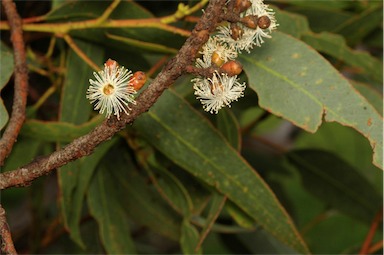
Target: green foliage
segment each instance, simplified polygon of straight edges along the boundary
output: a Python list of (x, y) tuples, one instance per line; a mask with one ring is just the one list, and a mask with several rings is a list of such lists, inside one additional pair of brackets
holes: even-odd
[[(140, 253), (182, 253), (186, 254), (225, 253), (283, 254), (290, 253), (358, 253), (375, 216), (382, 209), (383, 151), (382, 83), (383, 79), (382, 44), (382, 3), (375, 1), (280, 1), (273, 2), (279, 29), (260, 46), (238, 56), (245, 72), (239, 77), (247, 84), (245, 96), (215, 115), (204, 112), (193, 94), (191, 76), (184, 76), (163, 93), (151, 109), (137, 118), (133, 124), (102, 144), (90, 155), (68, 164), (57, 171), (57, 181), (47, 177), (33, 192), (48, 194), (57, 186), (57, 196), (47, 204), (29, 199), (31, 190), (19, 194), (15, 188), (3, 193), (4, 207), (17, 210), (17, 204), (28, 201), (44, 212), (46, 231), (24, 233), (32, 241), (43, 235), (45, 242), (30, 244), (34, 253), (100, 253), (117, 254)], [(159, 17), (177, 12), (177, 3), (165, 9), (151, 7), (155, 2), (137, 1), (121, 1), (106, 20), (136, 21), (117, 27), (107, 27), (103, 21), (83, 29), (78, 21), (87, 22), (101, 16), (111, 3), (106, 1), (55, 1), (41, 23), (53, 24), (46, 27), (37, 25), (26, 34), (33, 35), (38, 31), (49, 32), (46, 37), (30, 36), (27, 43), (30, 72), (30, 94), (27, 111), (33, 109), (24, 124), (18, 140), (2, 171), (10, 171), (42, 154), (47, 154), (89, 132), (103, 121), (103, 116), (97, 115), (85, 96), (94, 70), (81, 55), (53, 33), (67, 33), (86, 56), (100, 67), (109, 57), (133, 71), (154, 71), (153, 78), (158, 70), (151, 69), (166, 58), (174, 56), (187, 38), (192, 25), (185, 21), (166, 24)], [(0, 129), (5, 126), (11, 113), (12, 91), (13, 55), (5, 40), (1, 43), (0, 116)], [(371, 243), (382, 240), (382, 230), (378, 229)], [(16, 248), (23, 247), (24, 242), (16, 240)], [(55, 92), (45, 97), (50, 88)], [(67, 30), (72, 23), (78, 26)]]

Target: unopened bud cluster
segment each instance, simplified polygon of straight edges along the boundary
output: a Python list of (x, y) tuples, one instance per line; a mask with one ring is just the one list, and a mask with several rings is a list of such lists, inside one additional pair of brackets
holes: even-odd
[(234, 59), (244, 50), (248, 52), (255, 46), (260, 46), (264, 42), (263, 38), (271, 38), (270, 34), (277, 26), (272, 10), (260, 0), (228, 0), (226, 6), (226, 12), (237, 15), (236, 22), (233, 22), (233, 17), (226, 25), (218, 26), (216, 34), (211, 36), (200, 52), (203, 56), (195, 61), (198, 68), (205, 68), (216, 67), (216, 71), (209, 77), (198, 77), (193, 79), (195, 94), (202, 104), (205, 111), (212, 113), (217, 113), (224, 106), (230, 106), (231, 102), (235, 101), (244, 95), (245, 83), (240, 83), (237, 77), (242, 71), (242, 65)]

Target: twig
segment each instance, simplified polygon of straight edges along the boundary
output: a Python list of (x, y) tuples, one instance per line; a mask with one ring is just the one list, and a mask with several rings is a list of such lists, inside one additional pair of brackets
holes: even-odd
[[(183, 36), (188, 37), (190, 32), (187, 30), (161, 23), (161, 18), (150, 18), (146, 19), (141, 19), (107, 20), (100, 25), (98, 19), (93, 19), (82, 21), (78, 21), (58, 23), (41, 23), (37, 24), (33, 23), (24, 25), (23, 28), (24, 31), (42, 32), (58, 34), (68, 34), (70, 31), (87, 29), (92, 28), (127, 28), (132, 27), (137, 28), (141, 27), (152, 28), (156, 28)], [(8, 23), (2, 22), (0, 20), (0, 30), (6, 30), (10, 29)]]
[(10, 153), (25, 119), (25, 111), (27, 98), (28, 82), (28, 70), (26, 62), (26, 56), (22, 31), (22, 24), (21, 19), (17, 12), (15, 4), (10, 0), (4, 0), (2, 2), (11, 30), (11, 39), (14, 50), (15, 75), (14, 82), (14, 99), (12, 109), (12, 114), (6, 129), (0, 142), (0, 167), (4, 164), (5, 159)]
[(138, 96), (136, 105), (132, 105), (130, 115), (123, 115), (119, 121), (115, 116), (106, 120), (89, 133), (81, 137), (76, 139), (65, 147), (47, 156), (42, 157), (18, 169), (0, 174), (0, 189), (4, 189), (15, 186), (25, 186), (38, 177), (48, 173), (54, 169), (64, 165), (69, 162), (92, 153), (96, 146), (110, 138), (117, 132), (124, 128), (127, 124), (131, 123), (141, 114), (147, 111), (157, 100), (161, 95), (165, 89), (175, 82), (177, 78), (186, 73), (185, 67), (194, 62), (197, 53), (202, 46), (208, 39), (210, 34), (215, 28), (220, 19), (220, 14), (224, 5), (226, 0), (212, 0), (208, 6), (200, 20), (197, 24), (189, 37), (175, 58), (171, 59), (153, 81), (151, 85)]
[(369, 253), (371, 243), (374, 237), (380, 221), (382, 221), (383, 214), (383, 210), (380, 210), (375, 216), (372, 222), (370, 229), (368, 233), (360, 250), (359, 254), (368, 254), (368, 251)]
[(169, 56), (165, 56), (163, 57), (152, 66), (146, 73), (147, 77), (151, 77), (159, 68), (160, 70), (160, 67), (164, 65), (167, 60), (168, 60)]
[(63, 37), (64, 39), (75, 53), (82, 59), (91, 67), (96, 71), (99, 71), (101, 68), (88, 57), (77, 45), (72, 38), (72, 37), (67, 34), (66, 33)]
[(2, 242), (1, 249), (5, 254), (17, 254), (13, 242), (9, 229), (6, 219), (6, 215), (5, 211), (1, 205), (0, 203), (0, 234), (2, 238)]
[(104, 22), (104, 21), (108, 19), (112, 12), (114, 11), (121, 1), (122, 0), (114, 0), (112, 3), (104, 12), (98, 19), (98, 23), (100, 24)]

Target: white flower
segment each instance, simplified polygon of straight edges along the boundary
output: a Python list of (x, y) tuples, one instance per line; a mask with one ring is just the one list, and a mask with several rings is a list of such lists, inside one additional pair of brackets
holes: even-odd
[(268, 8), (268, 5), (264, 4), (262, 0), (250, 0), (252, 3), (251, 7), (246, 10), (245, 12), (241, 13), (241, 17), (252, 15), (259, 17), (266, 16), (270, 19), (271, 23), (269, 27), (265, 29), (258, 27), (255, 29), (249, 28), (238, 22), (238, 26), (243, 30), (243, 34), (236, 40), (231, 37), (232, 33), (230, 26), (231, 25), (221, 26), (218, 27), (218, 36), (219, 40), (229, 44), (229, 45), (233, 45), (238, 52), (245, 50), (249, 53), (252, 48), (255, 45), (260, 47), (263, 42), (264, 42), (263, 38), (271, 38), (270, 34), (278, 25), (274, 16), (274, 13), (272, 9)]
[(208, 68), (212, 66), (212, 57), (214, 53), (215, 55), (221, 59), (223, 63), (227, 62), (229, 60), (234, 60), (238, 55), (234, 47), (233, 46), (229, 46), (226, 44), (220, 41), (215, 37), (214, 36), (209, 38), (209, 39), (204, 45), (199, 53), (203, 54), (202, 55), (202, 59), (198, 58), (196, 61), (196, 66), (200, 68)]
[(243, 96), (243, 92), (245, 88), (245, 83), (240, 84), (238, 81), (237, 76), (229, 76), (226, 74), (221, 74), (215, 72), (212, 78), (196, 78), (191, 81), (195, 83), (194, 84), (195, 94), (202, 104), (205, 111), (217, 114), (220, 109), (225, 106), (230, 106), (231, 101), (237, 101), (238, 98)]
[(133, 96), (136, 92), (132, 86), (128, 86), (131, 80), (132, 72), (123, 67), (119, 67), (116, 61), (108, 60), (104, 66), (104, 69), (94, 74), (96, 80), (89, 79), (90, 85), (87, 91), (87, 97), (91, 103), (95, 103), (94, 109), (99, 111), (102, 115), (106, 110), (106, 117), (109, 118), (111, 114), (116, 115), (119, 120), (120, 118), (120, 113), (123, 112), (129, 114), (127, 110), (130, 110), (128, 103), (136, 104)]

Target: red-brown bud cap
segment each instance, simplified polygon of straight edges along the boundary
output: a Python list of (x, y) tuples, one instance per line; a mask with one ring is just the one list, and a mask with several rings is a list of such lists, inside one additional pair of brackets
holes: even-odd
[(221, 66), (221, 70), (228, 74), (230, 76), (238, 75), (243, 71), (242, 66), (238, 61), (232, 60), (227, 62)]
[(133, 87), (136, 91), (140, 90), (144, 85), (146, 82), (147, 78), (145, 73), (141, 71), (138, 71), (133, 74), (133, 78), (130, 81), (128, 85)]
[(262, 16), (260, 17), (259, 17), (257, 21), (257, 25), (262, 29), (266, 29), (270, 27), (271, 23), (271, 21), (269, 17), (267, 16)]

